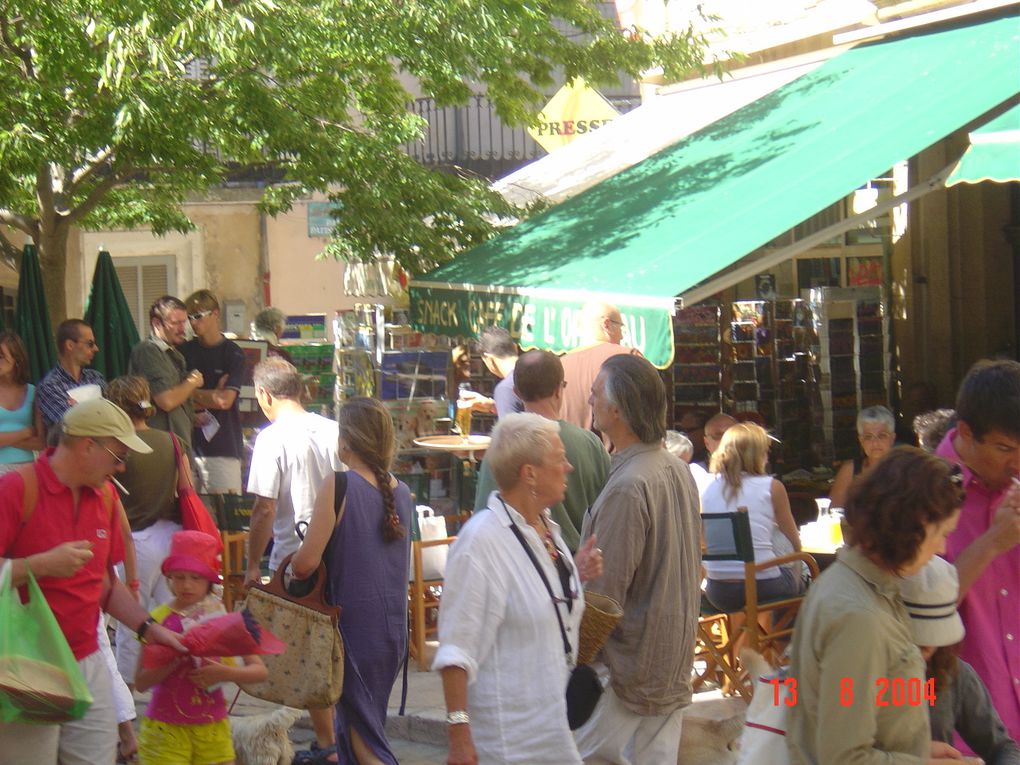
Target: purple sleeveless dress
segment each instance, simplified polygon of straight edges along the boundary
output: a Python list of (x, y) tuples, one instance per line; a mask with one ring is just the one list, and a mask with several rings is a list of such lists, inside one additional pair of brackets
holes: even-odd
[(381, 761), (398, 765), (384, 734), (389, 697), (407, 651), (408, 629), (408, 583), (411, 520), (414, 504), (408, 487), (400, 482), (394, 490), (396, 509), (407, 536), (389, 543), (382, 537), (383, 501), (379, 491), (354, 471), (348, 471), (345, 513), (328, 544), (324, 557), (328, 573), (328, 600), (343, 608), (340, 623), (345, 649), (345, 670), (342, 696), (336, 706), (336, 735), (340, 764), (358, 765), (351, 746), (349, 729), (353, 728)]

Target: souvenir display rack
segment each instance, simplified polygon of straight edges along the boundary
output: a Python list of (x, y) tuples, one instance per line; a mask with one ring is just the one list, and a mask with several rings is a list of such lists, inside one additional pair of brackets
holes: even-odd
[(727, 410), (734, 414), (755, 413), (763, 420), (770, 431), (780, 442), (773, 454), (773, 461), (778, 466), (798, 463), (810, 440), (810, 391), (814, 381), (809, 362), (810, 319), (807, 306), (800, 300), (752, 301), (735, 301), (731, 307), (728, 365), (724, 378), (728, 383)]
[(857, 287), (853, 288), (821, 288), (810, 291), (810, 300), (817, 337), (815, 360), (818, 378), (818, 408), (813, 420), (814, 438), (822, 447), (821, 458), (827, 462), (851, 459), (859, 453), (855, 419), (861, 409), (875, 405), (888, 406), (891, 377), (891, 356), (889, 342), (888, 321), (882, 287)]
[(717, 305), (700, 305), (678, 310), (673, 319), (675, 349), (673, 366), (663, 374), (667, 387), (672, 391), (674, 406), (673, 419), (678, 424), (686, 411), (699, 410), (712, 414), (720, 411), (721, 361), (722, 349), (720, 323), (721, 307)]

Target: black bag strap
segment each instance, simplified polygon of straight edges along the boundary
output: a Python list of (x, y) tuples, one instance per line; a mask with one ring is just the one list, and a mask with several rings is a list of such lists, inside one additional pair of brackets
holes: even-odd
[(346, 471), (338, 471), (334, 473), (334, 510), (337, 521), (339, 520), (345, 499), (348, 481), (348, 476)]
[[(334, 511), (338, 523), (346, 496), (348, 477), (346, 471), (339, 471), (334, 473)], [(301, 521), (295, 524), (295, 531), (300, 540), (303, 541), (309, 525), (307, 521)]]
[(529, 559), (533, 564), (548, 592), (558, 621), (568, 666), (573, 666), (571, 647), (557, 602), (556, 597), (550, 583), (530, 546), (510, 514), (506, 504), (502, 497), (497, 495), (510, 521), (510, 528), (524, 549)]

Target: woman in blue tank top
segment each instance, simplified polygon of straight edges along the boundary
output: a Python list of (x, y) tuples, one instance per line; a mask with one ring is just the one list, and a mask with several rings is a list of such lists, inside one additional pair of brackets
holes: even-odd
[(34, 458), (33, 451), (43, 449), (43, 429), (41, 415), (35, 403), (35, 387), (28, 383), (29, 366), (26, 348), (16, 333), (5, 331), (0, 334), (0, 474), (11, 471), (22, 464), (31, 462)]

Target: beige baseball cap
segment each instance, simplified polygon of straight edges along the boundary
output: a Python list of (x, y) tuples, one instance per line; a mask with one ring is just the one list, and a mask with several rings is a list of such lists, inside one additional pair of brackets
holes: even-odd
[(66, 435), (92, 438), (107, 437), (114, 438), (135, 452), (146, 454), (152, 452), (151, 447), (138, 437), (128, 415), (120, 408), (109, 400), (101, 398), (82, 402), (74, 405), (65, 412), (62, 419), (62, 430)]

